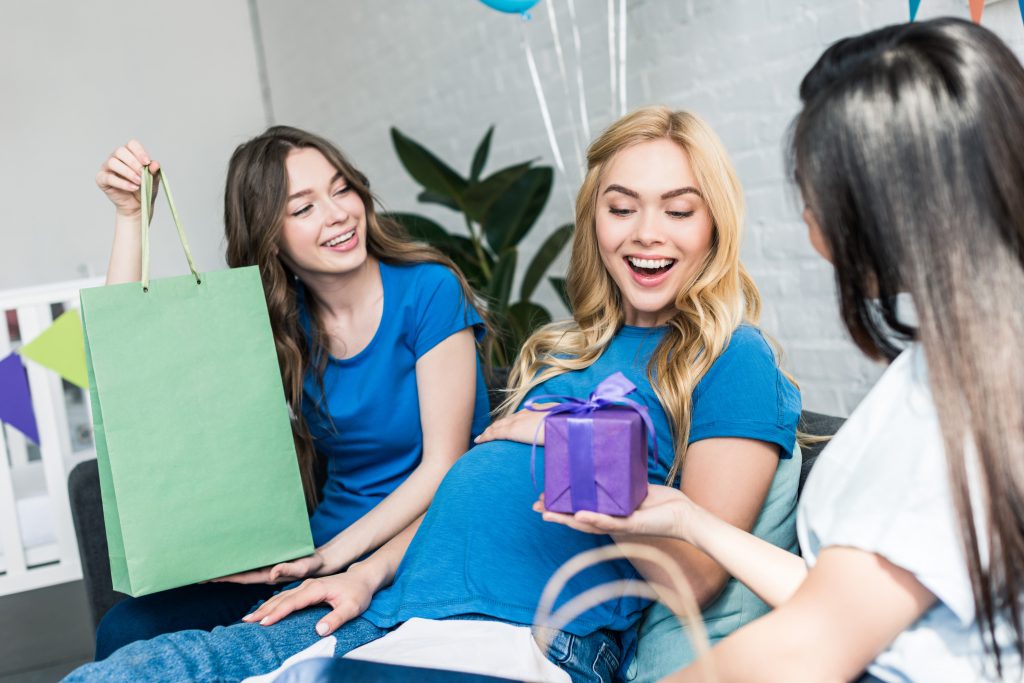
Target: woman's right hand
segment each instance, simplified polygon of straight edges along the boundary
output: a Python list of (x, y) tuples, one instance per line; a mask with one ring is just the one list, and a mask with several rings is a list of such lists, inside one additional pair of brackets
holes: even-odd
[(345, 623), (363, 613), (369, 605), (375, 590), (373, 583), (361, 573), (357, 564), (344, 573), (321, 578), (308, 579), (296, 588), (276, 594), (261, 605), (257, 610), (241, 619), (248, 623), (257, 622), (265, 627), (274, 624), (292, 613), (310, 606), (326, 603), (333, 609), (316, 624), (316, 631), (322, 637), (329, 635)]
[(547, 511), (543, 505), (543, 497), (532, 506), (534, 510), (541, 513), (545, 521), (561, 524), (585, 533), (671, 537), (692, 543), (690, 531), (696, 514), (701, 509), (677, 488), (650, 484), (647, 497), (635, 512), (626, 517), (612, 516), (590, 511), (579, 511), (573, 515)]
[(126, 144), (114, 150), (102, 165), (95, 179), (98, 186), (115, 206), (119, 215), (129, 217), (139, 216), (141, 208), (139, 190), (145, 165), (149, 165), (152, 173), (156, 174), (159, 170), (159, 164), (151, 159), (143, 146), (137, 140), (131, 140)]

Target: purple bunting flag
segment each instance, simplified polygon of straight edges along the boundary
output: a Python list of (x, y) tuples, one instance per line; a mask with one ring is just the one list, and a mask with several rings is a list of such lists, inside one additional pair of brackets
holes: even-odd
[(0, 362), (0, 422), (6, 423), (17, 429), (37, 445), (39, 441), (38, 429), (32, 406), (31, 397), (26, 370), (20, 357), (17, 353), (12, 353)]

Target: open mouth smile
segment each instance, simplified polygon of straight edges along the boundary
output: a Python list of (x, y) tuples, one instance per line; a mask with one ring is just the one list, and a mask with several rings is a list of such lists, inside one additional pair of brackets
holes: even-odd
[(655, 277), (668, 272), (676, 263), (675, 259), (662, 258), (656, 259), (647, 259), (628, 256), (623, 259), (635, 274), (648, 278)]
[(340, 234), (327, 241), (322, 243), (321, 246), (331, 249), (342, 250), (355, 246), (356, 228), (352, 229)]

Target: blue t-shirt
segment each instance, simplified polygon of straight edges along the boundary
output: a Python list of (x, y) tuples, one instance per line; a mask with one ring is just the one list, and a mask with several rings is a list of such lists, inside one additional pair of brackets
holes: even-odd
[[(312, 368), (305, 378), (302, 409), (319, 455), (327, 459), (327, 474), (322, 501), (309, 519), (315, 545), (320, 546), (349, 526), (397, 488), (420, 463), (422, 456), (422, 433), (415, 367), (417, 360), (452, 334), (475, 325), (478, 337), (483, 333), (482, 321), (474, 308), (467, 303), (457, 278), (448, 268), (437, 264), (393, 265), (379, 263), (384, 296), (381, 320), (373, 338), (361, 352), (348, 359), (329, 358), (323, 379), (323, 392)], [(476, 400), (471, 435), (482, 433), (489, 420), (489, 402), (478, 359)], [(300, 289), (300, 317), (308, 335), (310, 322), (303, 293)]]
[[(419, 530), (410, 545), (391, 586), (377, 593), (364, 617), (385, 629), (414, 617), (438, 619), (463, 614), (478, 614), (522, 624), (531, 624), (544, 585), (556, 569), (577, 553), (612, 542), (609, 537), (583, 533), (544, 520), (530, 508), (538, 496), (530, 475), (531, 446), (509, 441), (492, 441), (474, 447), (453, 466), (439, 488)], [(730, 344), (694, 390), (690, 442), (711, 437), (744, 437), (779, 444), (781, 457), (788, 458), (794, 446), (800, 403), (798, 390), (781, 375), (771, 350), (757, 329), (743, 325), (733, 333)], [(553, 394), (586, 398), (602, 380), (619, 370), (638, 388), (629, 397), (647, 406), (657, 434), (659, 459), (649, 467), (649, 482), (664, 484), (675, 453), (668, 420), (647, 377), (647, 363), (666, 329), (626, 327), (619, 331), (599, 359), (588, 368), (556, 376), (531, 391), (530, 395)], [(590, 610), (564, 629), (581, 637), (600, 629), (627, 630), (638, 620), (647, 600), (622, 598)], [(569, 583), (555, 606), (597, 584), (640, 576), (625, 560), (601, 564), (580, 574)], [(542, 479), (543, 465), (540, 461), (536, 470)]]

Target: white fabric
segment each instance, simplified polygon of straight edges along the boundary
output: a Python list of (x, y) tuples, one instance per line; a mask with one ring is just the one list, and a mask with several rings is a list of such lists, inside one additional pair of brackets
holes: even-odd
[[(819, 457), (802, 493), (797, 520), (798, 539), (808, 566), (813, 566), (821, 550), (829, 546), (853, 547), (876, 553), (909, 572), (938, 598), (938, 602), (888, 647), (867, 670), (884, 681), (955, 681), (996, 680), (994, 671), (985, 666), (983, 646), (975, 621), (973, 596), (958, 534), (939, 425), (928, 384), (923, 351), (916, 344), (897, 358)], [(1002, 647), (1005, 681), (1021, 678), (1020, 662), (1009, 647)], [(1007, 628), (1002, 629), (1001, 643), (1009, 643)]]
[(539, 648), (528, 627), (493, 621), (471, 620), (436, 620), (412, 618), (384, 637), (362, 646), (346, 654), (347, 658), (399, 665), (456, 671), (541, 683), (571, 683), (569, 675), (546, 658)]
[(243, 679), (241, 683), (271, 683), (288, 668), (300, 662), (315, 658), (333, 657), (337, 642), (336, 637), (332, 635), (318, 640), (313, 644), (288, 658), (276, 669), (267, 673)]

